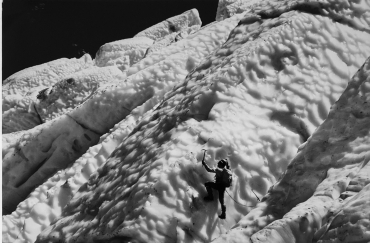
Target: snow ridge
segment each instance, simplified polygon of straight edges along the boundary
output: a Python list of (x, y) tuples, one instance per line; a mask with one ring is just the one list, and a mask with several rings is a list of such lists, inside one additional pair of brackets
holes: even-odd
[[(367, 216), (353, 211), (366, 212), (368, 205), (358, 206), (368, 196), (369, 168), (369, 58), (348, 85), (349, 79), (370, 55), (368, 23), (369, 5), (363, 1), (225, 1), (220, 1), (217, 18), (225, 18), (200, 29), (200, 19), (196, 10), (191, 10), (139, 33), (140, 37), (109, 43), (101, 48), (94, 63), (99, 65), (72, 74), (38, 95), (43, 100), (34, 107), (42, 118), (49, 121), (32, 129), (3, 136), (3, 177), (10, 193), (33, 180), (35, 186), (50, 177), (55, 168), (72, 163), (67, 169), (61, 170), (31, 193), (11, 215), (3, 216), (3, 242), (10, 242), (127, 242), (272, 242), (322, 242), (342, 240), (367, 240), (369, 236)], [(205, 191), (203, 183), (211, 179), (199, 162), (203, 154), (201, 149), (207, 149), (206, 161), (211, 164), (228, 157), (236, 183), (226, 193), (227, 219), (221, 220), (217, 218), (218, 202), (202, 201)], [(29, 174), (37, 174), (42, 180), (27, 179)]]

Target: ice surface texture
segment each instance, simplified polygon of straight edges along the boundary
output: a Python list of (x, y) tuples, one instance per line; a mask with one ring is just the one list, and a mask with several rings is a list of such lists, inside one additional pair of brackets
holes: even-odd
[(64, 115), (52, 121), (21, 133), (13, 134), (16, 138), (7, 140), (9, 137), (3, 135), (3, 150), (2, 171), (3, 179), (2, 184), (3, 206), (3, 213), (7, 214), (13, 211), (18, 203), (26, 198), (31, 191), (43, 181), (44, 181), (57, 171), (64, 168), (83, 154), (91, 146), (97, 143), (99, 139), (99, 135), (82, 127), (68, 116)]
[[(247, 209), (226, 197), (229, 220), (221, 221), (217, 218), (217, 202), (207, 205), (201, 199), (205, 192), (202, 183), (210, 179), (197, 161), (201, 159), (201, 147), (210, 150), (208, 159), (219, 159), (227, 156), (236, 175), (237, 186), (231, 189), (231, 195), (243, 204), (253, 205), (257, 202), (250, 189), (263, 195), (280, 174), (275, 171), (283, 172), (302, 140), (302, 123), (306, 125), (309, 133), (327, 117), (324, 111), (321, 119), (318, 115), (318, 105), (325, 90), (324, 86), (328, 81), (328, 93), (338, 99), (349, 78), (349, 70), (342, 72), (332, 66), (333, 59), (340, 60), (340, 53), (333, 55), (335, 47), (328, 44), (332, 35), (339, 32), (339, 27), (357, 36), (365, 49), (368, 35), (336, 23), (325, 17), (292, 11), (274, 19), (261, 20), (257, 18), (243, 19), (224, 45), (192, 71), (183, 84), (176, 87), (153, 113), (145, 118), (111, 155), (106, 162), (79, 191), (65, 208), (61, 219), (40, 234), (38, 242), (45, 242), (62, 239), (67, 242), (106, 241), (122, 240), (143, 242), (184, 241), (209, 241), (229, 229)], [(326, 42), (319, 33), (316, 39), (310, 34), (314, 31), (329, 32)], [(346, 44), (337, 46), (346, 53)], [(300, 91), (311, 87), (309, 94)], [(317, 54), (310, 63), (310, 55)], [(299, 114), (301, 121), (297, 121), (295, 114)], [(327, 106), (326, 111), (330, 110), (330, 99)], [(332, 83), (339, 86), (336, 92)], [(354, 59), (351, 66), (357, 67)], [(291, 205), (298, 202), (290, 199)], [(362, 63), (367, 58), (363, 54)]]
[[(370, 159), (369, 145), (370, 141), (370, 108), (369, 104), (370, 96), (369, 82), (370, 78), (370, 58), (364, 65), (349, 84), (340, 99), (334, 104), (328, 117), (309, 139), (300, 149), (296, 157), (292, 160), (282, 178), (272, 187), (259, 205), (246, 216), (229, 232), (214, 242), (233, 242), (237, 239), (251, 239), (251, 242), (309, 242), (313, 240), (315, 232), (320, 228), (330, 219), (337, 223), (340, 218), (331, 218), (333, 208), (339, 208), (338, 211), (349, 212), (345, 208), (357, 205), (341, 203), (341, 195), (345, 195), (349, 192), (360, 191), (369, 183), (369, 168), (368, 163)], [(352, 229), (347, 232), (350, 239), (360, 239), (364, 242), (370, 240), (367, 225), (369, 212), (359, 217), (353, 216), (353, 220), (348, 223), (347, 227)], [(330, 229), (337, 227), (334, 223), (329, 223), (329, 230), (323, 237), (316, 236), (316, 238), (330, 239), (333, 234), (340, 238), (340, 229), (336, 232)], [(356, 223), (358, 228), (364, 225), (364, 229), (356, 232)], [(358, 185), (355, 190), (353, 185)], [(362, 197), (358, 195), (360, 202)], [(365, 221), (361, 222), (362, 217)]]
[[(302, 242), (313, 239), (318, 241), (342, 239), (344, 234), (338, 226), (343, 221), (351, 232), (361, 229), (360, 237), (367, 237), (366, 219), (351, 213), (359, 202), (366, 197), (366, 190), (353, 197), (357, 192), (366, 189), (368, 138), (360, 132), (370, 125), (367, 116), (360, 118), (369, 107), (361, 107), (361, 98), (353, 102), (348, 97), (358, 98), (354, 92), (367, 74), (367, 65), (355, 78), (353, 89), (342, 94), (350, 78), (370, 54), (369, 35), (364, 25), (355, 24), (360, 13), (367, 15), (368, 8), (356, 9), (356, 5), (335, 4), (328, 2), (322, 5), (314, 1), (283, 3), (278, 9), (273, 1), (269, 4), (250, 1), (253, 10), (213, 24), (190, 35), (169, 45), (166, 37), (154, 36), (159, 48), (147, 52), (144, 59), (125, 69), (126, 82), (102, 87), (84, 103), (69, 113), (79, 123), (102, 135), (118, 122), (111, 134), (103, 136), (99, 145), (93, 147), (68, 169), (59, 173), (33, 192), (28, 200), (22, 203), (14, 213), (4, 219), (6, 237), (10, 240), (22, 235), (26, 242), (36, 238), (31, 231), (40, 232), (47, 227), (38, 237), (38, 242), (90, 242), (97, 241), (168, 242), (248, 241), (250, 237), (257, 242), (276, 240)], [(207, 162), (227, 157), (234, 172), (235, 186), (227, 190), (233, 199), (226, 195), (227, 219), (223, 222), (217, 218), (218, 202), (205, 203), (202, 199), (205, 193), (203, 183), (211, 178), (201, 166), (202, 148), (208, 149)], [(227, 33), (231, 25), (239, 23), (226, 40), (219, 37), (221, 33)], [(257, 202), (255, 194), (261, 198), (270, 188), (269, 192), (255, 210), (249, 211)], [(367, 99), (368, 85), (360, 85), (360, 94)], [(7, 149), (17, 140), (13, 137), (7, 137)], [(318, 172), (312, 165), (316, 163), (323, 164)], [(339, 198), (345, 199), (345, 207), (340, 207)], [(348, 114), (349, 110), (358, 116), (353, 119)], [(324, 12), (316, 11), (317, 6), (323, 6)], [(337, 152), (337, 144), (346, 146)], [(341, 139), (343, 134), (350, 134), (348, 139)], [(125, 111), (119, 113), (122, 103)], [(174, 37), (168, 32), (168, 40)], [(183, 74), (173, 78), (176, 72)], [(340, 15), (344, 21), (337, 21)]]
[(63, 58), (23, 70), (16, 73), (4, 80), (2, 88), (2, 133), (8, 133), (30, 129), (42, 123), (42, 121), (34, 109), (33, 102), (37, 100), (37, 97), (41, 97), (45, 89), (59, 81), (61, 78), (92, 66), (93, 64), (92, 60), (89, 54), (86, 54), (79, 59), (73, 58), (71, 59)]
[[(147, 53), (149, 48), (157, 38), (164, 38), (168, 35), (184, 36), (186, 33), (199, 29), (201, 22), (197, 9), (193, 9), (181, 14), (173, 17), (147, 29), (139, 34), (134, 38), (117, 41), (105, 44), (98, 51), (93, 64), (90, 55), (86, 54), (81, 59), (68, 59), (64, 58), (23, 70), (13, 75), (4, 81), (3, 92), (3, 133), (15, 132), (32, 128), (46, 121), (44, 117), (40, 116), (35, 106), (38, 101), (43, 101), (42, 108), (42, 113), (51, 113), (49, 119), (63, 114), (67, 111), (86, 100), (96, 89), (92, 88), (87, 92), (81, 92), (81, 83), (87, 89), (90, 84), (95, 87), (108, 82), (123, 81), (128, 68), (142, 59)], [(107, 73), (108, 69), (102, 69), (98, 75), (96, 67), (113, 66), (124, 72), (122, 77), (117, 77), (116, 73), (113, 78), (111, 73)], [(79, 79), (79, 81), (70, 86), (66, 90), (61, 91), (60, 87), (65, 87), (64, 80)], [(59, 87), (59, 92), (55, 93), (50, 101), (44, 101), (54, 90), (50, 86), (55, 84)], [(165, 46), (158, 43), (153, 50), (159, 50)], [(79, 71), (92, 66), (92, 68), (83, 72), (82, 75)], [(65, 93), (57, 98), (56, 94)], [(51, 103), (57, 104), (55, 108)], [(49, 104), (51, 107), (45, 110)], [(56, 84), (60, 80), (60, 85)], [(76, 98), (75, 94), (79, 92)]]
[[(60, 215), (60, 210), (65, 204), (54, 203), (59, 200), (60, 194), (64, 194), (66, 185), (71, 196), (86, 180), (97, 167), (102, 164), (114, 149), (133, 129), (141, 115), (150, 110), (162, 99), (165, 92), (171, 89), (173, 84), (183, 81), (187, 73), (198, 64), (203, 57), (209, 54), (223, 43), (240, 18), (236, 17), (220, 22), (216, 25), (210, 25), (166, 48), (158, 49), (149, 57), (145, 58), (145, 62), (131, 70), (129, 76), (138, 73), (135, 80), (141, 81), (143, 90), (156, 88), (156, 90), (148, 101), (133, 110), (128, 118), (120, 122), (111, 134), (102, 138), (103, 143), (92, 148), (75, 163), (69, 170), (58, 173), (43, 185), (36, 189), (26, 201), (20, 204), (16, 212), (11, 215), (5, 217), (4, 226), (8, 241), (22, 238), (29, 242), (33, 242), (39, 231), (50, 224), (51, 219)], [(112, 84), (120, 82), (108, 78), (116, 76), (118, 68), (110, 66), (102, 68), (94, 67), (74, 74), (54, 85), (45, 95), (44, 100), (37, 105), (40, 115), (47, 119), (64, 114), (64, 109), (70, 109), (87, 97), (86, 93), (93, 94), (92, 90), (108, 81)], [(7, 148), (18, 140), (12, 135), (6, 137)], [(116, 107), (111, 103), (109, 110), (114, 113)], [(114, 126), (106, 122), (104, 127)], [(40, 218), (47, 218), (50, 220), (40, 220)], [(132, 82), (131, 78), (125, 82)], [(72, 178), (66, 183), (67, 178)], [(19, 228), (24, 228), (20, 233)], [(137, 99), (134, 95), (130, 97)], [(143, 73), (139, 71), (145, 69)]]
[(370, 20), (369, 18), (370, 14), (369, 10), (370, 6), (369, 2), (365, 0), (354, 1), (338, 0), (270, 0), (266, 1), (252, 0), (220, 0), (218, 6), (216, 19), (221, 20), (242, 12), (251, 15), (257, 14), (264, 18), (271, 18), (276, 17), (285, 12), (296, 10), (313, 14), (317, 14), (328, 17), (337, 22), (348, 25), (356, 29), (364, 31), (370, 31)]
[(135, 37), (147, 37), (152, 39), (156, 41), (174, 32), (180, 32), (190, 27), (198, 25), (199, 26), (202, 24), (199, 15), (198, 11), (196, 9), (192, 9), (187, 11), (180, 15), (175, 16), (168, 19), (146, 29), (142, 31), (135, 35)]

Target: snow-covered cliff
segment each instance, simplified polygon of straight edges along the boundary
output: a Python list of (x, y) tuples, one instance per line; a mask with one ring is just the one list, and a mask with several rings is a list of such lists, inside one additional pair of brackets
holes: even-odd
[[(219, 3), (217, 21), (202, 27), (198, 12), (193, 9), (155, 25), (130, 39), (111, 42), (101, 46), (94, 60), (88, 54), (79, 59), (61, 59), (21, 71), (4, 81), (3, 92), (3, 214), (3, 242), (210, 242), (336, 242), (343, 239), (349, 242), (369, 242), (368, 184), (370, 180), (369, 162), (370, 100), (370, 6), (367, 1), (271, 1), (224, 0)], [(213, 165), (224, 157), (230, 161), (234, 182), (225, 195), (227, 216), (224, 221), (217, 217), (219, 209), (218, 201), (208, 202), (203, 200), (206, 192), (203, 184), (212, 178), (201, 165), (202, 149), (207, 149), (206, 161)]]

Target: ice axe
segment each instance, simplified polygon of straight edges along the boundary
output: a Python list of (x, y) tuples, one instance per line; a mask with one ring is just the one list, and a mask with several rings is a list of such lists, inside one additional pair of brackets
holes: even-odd
[[(202, 162), (204, 162), (205, 156), (205, 155), (207, 151), (206, 149), (201, 149), (204, 150), (204, 154), (203, 157)], [(202, 164), (203, 166), (203, 163)]]

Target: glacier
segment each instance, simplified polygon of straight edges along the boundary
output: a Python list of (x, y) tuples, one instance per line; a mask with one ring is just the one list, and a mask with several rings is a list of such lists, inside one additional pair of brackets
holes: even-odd
[[(369, 106), (370, 6), (366, 0), (358, 1), (276, 1), (220, 0), (215, 22), (202, 27), (199, 13), (194, 9), (168, 19), (141, 32), (132, 38), (104, 44), (93, 59), (88, 53), (79, 59), (60, 59), (18, 72), (3, 82), (3, 242), (272, 242), (365, 242), (370, 240), (368, 213), (370, 142), (369, 138), (370, 120)], [(206, 193), (203, 183), (211, 179), (201, 165), (202, 149), (207, 149), (206, 163), (215, 164), (219, 159), (228, 158), (233, 173), (234, 183), (224, 196), (228, 215), (224, 221), (218, 218), (218, 201), (203, 202)]]

